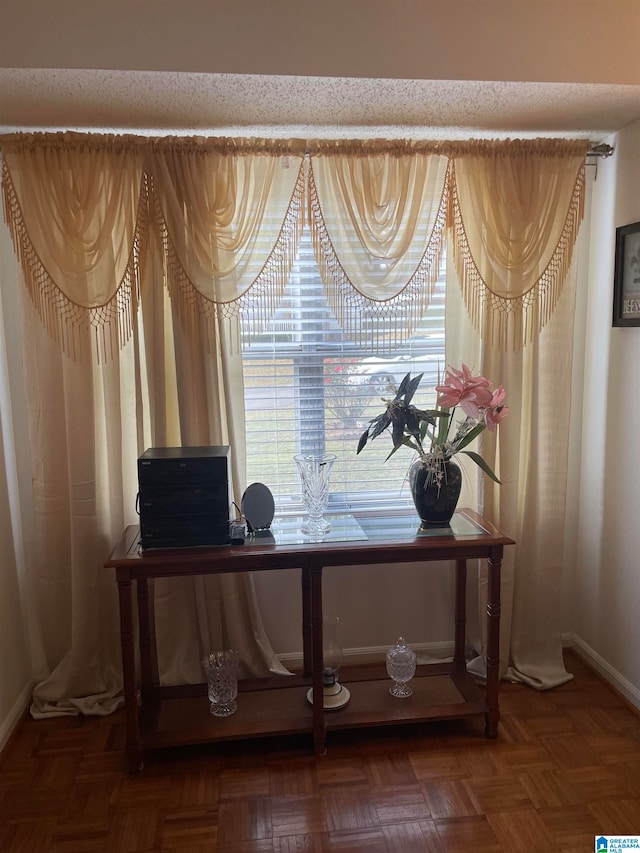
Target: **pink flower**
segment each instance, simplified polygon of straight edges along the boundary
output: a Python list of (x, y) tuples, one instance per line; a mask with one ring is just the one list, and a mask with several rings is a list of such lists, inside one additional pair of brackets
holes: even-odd
[(438, 394), (437, 405), (449, 409), (459, 405), (468, 417), (476, 419), (480, 418), (481, 410), (490, 406), (493, 398), (490, 388), (491, 382), (483, 376), (474, 377), (468, 367), (463, 363), (461, 371), (451, 367), (445, 374), (445, 380), (443, 384), (435, 387)]
[(509, 411), (508, 407), (502, 405), (507, 391), (501, 386), (493, 392), (491, 402), (484, 413), (486, 426), (489, 431), (495, 431), (499, 423), (508, 415)]
[(490, 408), (495, 408), (501, 406), (506, 396), (506, 392), (503, 386), (499, 386), (498, 388), (493, 391)]

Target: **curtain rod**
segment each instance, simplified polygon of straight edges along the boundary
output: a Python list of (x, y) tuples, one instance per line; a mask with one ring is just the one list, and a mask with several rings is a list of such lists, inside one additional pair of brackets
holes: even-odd
[[(605, 159), (613, 155), (615, 148), (607, 143), (591, 143), (586, 153), (586, 157), (600, 157)], [(306, 145), (304, 151), (305, 156), (309, 155), (312, 152), (308, 145)]]
[[(614, 152), (614, 148), (606, 143), (590, 143), (585, 156), (606, 158), (610, 157)], [(10, 134), (0, 134), (0, 147), (4, 144), (16, 142), (23, 136), (43, 136), (47, 134), (40, 132), (33, 134), (26, 134), (18, 132)], [(145, 143), (149, 141), (150, 137), (125, 134), (124, 136), (138, 142)], [(55, 133), (50, 135), (57, 136), (81, 136), (82, 134), (74, 132), (65, 133)], [(304, 155), (311, 153), (311, 149), (308, 144), (304, 144)], [(299, 143), (306, 143), (306, 140), (294, 140)], [(94, 135), (99, 136), (103, 134), (84, 134), (89, 136)], [(349, 140), (357, 142), (363, 140)], [(447, 143), (441, 141), (444, 146)], [(331, 141), (339, 141), (337, 140), (328, 140)], [(217, 137), (210, 137), (214, 139)]]
[(607, 158), (613, 154), (615, 149), (611, 146), (605, 143), (599, 143), (591, 146), (587, 151), (587, 156), (594, 156), (598, 157)]

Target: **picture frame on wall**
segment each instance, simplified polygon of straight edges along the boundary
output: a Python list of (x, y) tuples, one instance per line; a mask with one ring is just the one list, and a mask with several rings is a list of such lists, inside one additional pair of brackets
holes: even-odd
[(640, 221), (616, 228), (613, 316), (613, 327), (640, 326)]

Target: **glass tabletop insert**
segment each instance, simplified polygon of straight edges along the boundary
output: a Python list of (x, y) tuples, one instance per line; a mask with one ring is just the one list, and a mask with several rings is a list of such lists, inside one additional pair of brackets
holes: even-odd
[[(475, 535), (484, 531), (463, 514), (455, 513), (449, 525), (422, 528), (419, 519), (410, 512), (405, 515), (394, 516), (362, 515), (357, 518), (350, 514), (326, 515), (331, 524), (331, 530), (323, 537), (322, 542), (363, 541), (381, 539), (413, 539), (417, 537), (432, 537), (453, 536), (457, 538)], [(304, 544), (312, 541), (309, 537), (302, 533), (300, 529), (306, 516), (276, 516), (269, 531), (270, 537), (278, 544), (283, 545)]]

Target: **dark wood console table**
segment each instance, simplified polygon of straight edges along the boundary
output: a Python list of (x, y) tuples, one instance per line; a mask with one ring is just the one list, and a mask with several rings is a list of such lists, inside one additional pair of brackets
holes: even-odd
[[(496, 737), (498, 721), (500, 581), (503, 546), (515, 543), (470, 510), (458, 510), (449, 527), (420, 533), (418, 518), (400, 514), (343, 516), (332, 519), (334, 529), (323, 543), (311, 543), (298, 533), (299, 520), (289, 524), (274, 520), (273, 536), (251, 540), (240, 546), (147, 551), (141, 552), (138, 527), (128, 527), (104, 567), (116, 569), (119, 599), (126, 728), (126, 752), (130, 771), (142, 769), (143, 750), (187, 744), (288, 733), (311, 733), (316, 754), (324, 753), (327, 730), (484, 715), (486, 736)], [(300, 570), (302, 595), (303, 668), (301, 673), (240, 681), (237, 712), (229, 718), (214, 718), (209, 712), (206, 684), (161, 686), (158, 677), (152, 586), (154, 578), (284, 569)], [(412, 698), (399, 700), (390, 695), (384, 660), (379, 666), (341, 667), (339, 680), (348, 686), (352, 697), (344, 708), (325, 712), (322, 703), (322, 571), (327, 566), (455, 561), (455, 642), (452, 662), (417, 666)], [(465, 661), (466, 611), (466, 559), (483, 558), (488, 560), (487, 651), (487, 680), (483, 688), (467, 673)], [(138, 619), (137, 639), (133, 624), (134, 588)], [(136, 640), (139, 648), (140, 678), (136, 678)], [(312, 685), (314, 700), (311, 706), (305, 696)]]

